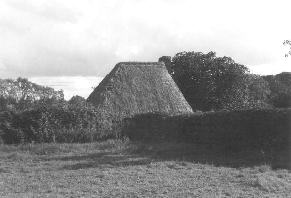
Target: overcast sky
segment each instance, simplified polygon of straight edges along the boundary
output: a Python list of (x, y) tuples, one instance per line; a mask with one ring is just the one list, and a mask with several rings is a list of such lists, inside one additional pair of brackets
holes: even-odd
[(249, 66), (252, 72), (263, 74), (278, 73), (284, 71), (291, 71), (291, 57), (285, 59), (284, 55), (289, 49), (282, 44), (285, 39), (291, 39), (290, 13), (291, 0), (275, 0), (271, 1), (265, 0), (243, 0), (239, 1), (231, 0), (196, 1), (191, 0), (42, 0), (0, 0), (0, 78), (4, 78), (22, 76), (36, 79), (40, 77), (45, 78), (63, 76), (103, 76), (110, 71), (118, 61), (156, 61), (161, 55), (168, 55), (172, 56), (181, 51), (199, 51), (203, 52), (214, 51), (220, 56), (230, 56), (237, 62)]

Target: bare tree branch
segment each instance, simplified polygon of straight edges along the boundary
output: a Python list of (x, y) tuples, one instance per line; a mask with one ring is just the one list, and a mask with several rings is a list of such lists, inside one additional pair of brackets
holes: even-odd
[(289, 50), (285, 55), (285, 57), (291, 56), (291, 40), (284, 40), (283, 43), (284, 46), (289, 46)]

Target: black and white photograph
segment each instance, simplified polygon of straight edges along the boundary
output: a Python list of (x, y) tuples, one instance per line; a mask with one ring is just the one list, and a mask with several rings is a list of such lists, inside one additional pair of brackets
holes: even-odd
[(0, 0), (0, 198), (31, 198), (35, 197), (60, 198), (120, 197), (207, 198), (291, 198), (291, 0)]

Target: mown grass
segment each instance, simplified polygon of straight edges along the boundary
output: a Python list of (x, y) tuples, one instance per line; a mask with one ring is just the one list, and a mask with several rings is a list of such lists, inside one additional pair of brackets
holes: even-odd
[(155, 143), (147, 144), (125, 140), (110, 140), (103, 142), (80, 144), (44, 144), (0, 145), (0, 196), (7, 197), (125, 197), (267, 197), (288, 197), (291, 193), (291, 173), (289, 169), (272, 169), (272, 159), (260, 152), (248, 151), (233, 153), (221, 150), (210, 145), (201, 145), (170, 143)]

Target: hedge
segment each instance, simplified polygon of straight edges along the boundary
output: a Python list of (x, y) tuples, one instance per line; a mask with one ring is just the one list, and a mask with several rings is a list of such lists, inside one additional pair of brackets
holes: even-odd
[(123, 130), (123, 134), (133, 140), (152, 141), (168, 141), (183, 142), (201, 144), (211, 144), (221, 146), (230, 149), (239, 150), (247, 148), (265, 150), (286, 148), (290, 149), (291, 145), (291, 109), (265, 109), (263, 110), (257, 110), (227, 111), (193, 114), (178, 116), (169, 116), (161, 114), (148, 114), (138, 115), (133, 118), (126, 120), (126, 126)]
[(111, 138), (117, 135), (115, 131), (111, 130), (103, 129), (104, 124), (102, 124), (95, 109), (89, 106), (40, 106), (33, 109), (20, 112), (6, 111), (0, 113), (0, 142), (7, 144), (15, 144), (29, 142), (81, 142), (89, 142)]
[(291, 148), (291, 109), (278, 109), (250, 110), (226, 112), (214, 112), (173, 116), (155, 113), (138, 115), (123, 122), (117, 122), (109, 129), (103, 129), (104, 123), (98, 118), (98, 114), (94, 108), (86, 106), (76, 107), (78, 106), (64, 107), (52, 106), (50, 107), (38, 107), (34, 109), (21, 112), (16, 112), (8, 111), (0, 112), (0, 142), (10, 144), (29, 142), (89, 142), (111, 138), (117, 138), (121, 136), (128, 136), (131, 140), (152, 141), (170, 141), (191, 143), (220, 145), (228, 149), (238, 150), (248, 148), (253, 148), (266, 150), (271, 149)]

